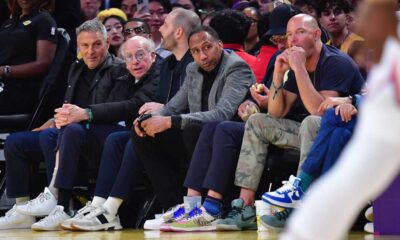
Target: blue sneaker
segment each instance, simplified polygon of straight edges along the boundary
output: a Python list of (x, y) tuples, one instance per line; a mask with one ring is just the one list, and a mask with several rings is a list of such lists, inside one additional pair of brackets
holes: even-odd
[(260, 217), (260, 224), (267, 228), (277, 230), (282, 230), (285, 226), (287, 218), (289, 217), (292, 211), (292, 209), (285, 209), (282, 211), (276, 212), (272, 215), (265, 215)]
[(300, 202), (302, 197), (304, 194), (300, 186), (299, 185), (301, 181), (301, 179), (292, 175), (289, 180), (290, 181), (284, 181), (283, 183), (284, 185), (275, 191), (273, 192), (267, 192), (263, 194), (262, 199), (266, 202), (272, 205), (285, 208), (296, 208)]

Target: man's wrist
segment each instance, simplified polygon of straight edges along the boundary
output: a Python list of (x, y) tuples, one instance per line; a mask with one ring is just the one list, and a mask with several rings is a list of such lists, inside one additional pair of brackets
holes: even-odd
[(169, 128), (174, 128), (179, 129), (181, 128), (182, 120), (181, 116), (180, 115), (177, 115), (169, 117), (170, 121), (169, 122)]

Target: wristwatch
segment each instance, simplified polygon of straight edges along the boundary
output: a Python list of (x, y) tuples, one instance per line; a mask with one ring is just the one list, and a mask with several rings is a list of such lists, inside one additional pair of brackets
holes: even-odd
[(3, 68), (3, 76), (7, 77), (11, 75), (12, 70), (11, 66), (7, 65), (6, 64)]

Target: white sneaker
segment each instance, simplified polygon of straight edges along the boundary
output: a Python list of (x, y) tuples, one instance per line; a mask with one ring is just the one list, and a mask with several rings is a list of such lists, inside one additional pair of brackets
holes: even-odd
[(14, 204), (13, 208), (6, 212), (5, 216), (1, 217), (0, 218), (0, 230), (13, 229), (23, 229), (30, 228), (33, 223), (35, 222), (35, 218), (31, 216), (21, 214), (15, 211), (16, 204), (15, 206)]
[(60, 225), (62, 223), (71, 218), (64, 211), (64, 207), (62, 206), (57, 205), (54, 209), (48, 216), (33, 224), (31, 228), (32, 230), (41, 231), (54, 231), (61, 230)]
[(33, 216), (46, 216), (50, 214), (56, 206), (57, 205), (57, 201), (55, 197), (50, 191), (47, 187), (46, 187), (43, 192), (39, 194), (39, 196), (32, 200), (31, 200), (25, 204), (16, 206), (16, 211), (22, 214)]
[[(147, 230), (165, 230), (169, 229), (169, 225), (173, 222), (179, 221), (185, 217), (186, 216), (185, 212), (185, 208), (184, 204), (179, 204), (171, 208), (166, 212), (164, 214), (157, 214), (155, 219), (146, 220), (144, 224), (144, 229)], [(157, 215), (159, 216), (161, 215), (161, 217), (157, 217)]]
[(96, 209), (96, 206), (92, 205), (91, 201), (88, 201), (85, 206), (79, 210), (78, 211), (74, 217), (67, 220), (60, 224), (60, 227), (64, 230), (68, 230), (72, 231), (75, 230), (71, 225), (71, 223), (78, 219), (80, 219), (86, 215), (92, 212)]
[(71, 227), (75, 229), (76, 230), (93, 231), (106, 230), (118, 230), (122, 229), (120, 222), (119, 216), (114, 216), (108, 213), (106, 209), (102, 206), (98, 207), (92, 212), (86, 215), (79, 219), (77, 219), (71, 223)]
[(364, 231), (370, 233), (374, 233), (374, 226), (372, 222), (368, 223), (366, 223), (364, 227)]
[(163, 220), (161, 213), (158, 217), (157, 215), (155, 219), (150, 219), (145, 221), (144, 226), (143, 225), (144, 230), (159, 230), (161, 225), (164, 223), (164, 218)]

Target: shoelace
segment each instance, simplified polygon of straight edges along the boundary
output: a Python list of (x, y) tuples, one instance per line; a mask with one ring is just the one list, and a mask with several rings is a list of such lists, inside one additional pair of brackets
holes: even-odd
[(228, 213), (226, 217), (227, 218), (233, 218), (238, 215), (241, 214), (243, 209), (241, 208), (236, 207), (232, 207), (231, 211), (229, 212)]
[(58, 208), (56, 208), (53, 212), (46, 217), (40, 220), (40, 222), (48, 221), (56, 219), (58, 216), (62, 214), (63, 210), (62, 210)]
[(202, 214), (202, 210), (199, 208), (196, 207), (190, 211), (188, 215), (188, 219), (186, 220), (192, 220), (192, 219), (200, 217)]
[(179, 221), (185, 214), (185, 209), (181, 207), (179, 208), (175, 211), (174, 212), (172, 218), (172, 220), (177, 221)]
[(46, 194), (47, 193), (42, 192), (38, 197), (28, 202), (28, 205), (32, 205), (38, 202), (42, 203), (46, 200), (50, 199), (50, 195)]
[(283, 211), (277, 212), (273, 215), (276, 215), (274, 216), (278, 218), (278, 220), (283, 221), (285, 221), (289, 216), (292, 210), (290, 209), (285, 208)]
[(284, 193), (294, 191), (296, 190), (295, 186), (294, 186), (288, 181), (282, 181), (283, 186), (276, 190), (276, 192), (280, 193)]

